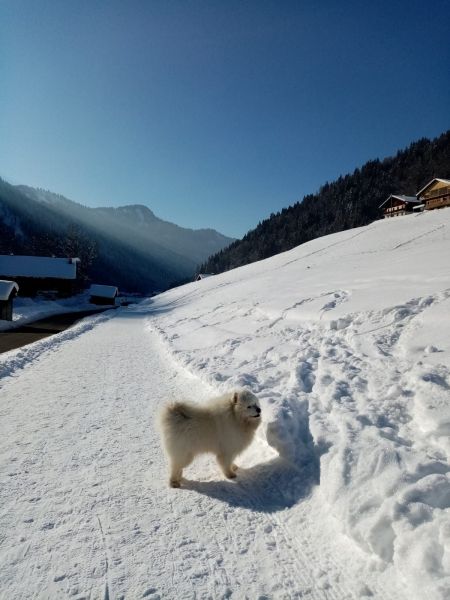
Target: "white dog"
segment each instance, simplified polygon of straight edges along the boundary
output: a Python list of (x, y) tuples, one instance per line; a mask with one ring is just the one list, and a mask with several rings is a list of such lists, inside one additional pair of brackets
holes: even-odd
[(250, 391), (242, 390), (223, 395), (210, 401), (208, 404), (202, 405), (184, 402), (175, 402), (163, 408), (160, 417), (161, 433), (170, 464), (170, 486), (179, 488), (183, 470), (191, 463), (196, 455), (209, 452), (215, 454), (220, 467), (227, 478), (235, 478), (237, 467), (232, 461), (250, 444), (261, 419), (261, 410), (258, 399)]

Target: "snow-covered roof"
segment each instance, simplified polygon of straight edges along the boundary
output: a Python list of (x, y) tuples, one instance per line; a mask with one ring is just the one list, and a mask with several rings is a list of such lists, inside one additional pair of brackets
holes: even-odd
[(396, 199), (401, 201), (407, 203), (415, 204), (419, 202), (416, 197), (412, 196), (399, 195), (395, 194), (391, 194), (379, 207), (380, 208), (382, 207), (388, 202), (392, 199)]
[(201, 273), (199, 275), (198, 273), (196, 280), (199, 280), (204, 279), (210, 277), (211, 277), (215, 274), (211, 274)]
[(16, 292), (19, 290), (19, 286), (14, 281), (0, 280), (0, 300), (1, 300), (5, 301), (9, 299), (12, 291), (15, 290)]
[(76, 265), (80, 260), (77, 258), (61, 258), (37, 256), (0, 255), (0, 275), (7, 277), (24, 277), (45, 278), (76, 279)]
[(92, 284), (90, 287), (89, 292), (91, 296), (96, 296), (104, 298), (113, 298), (117, 296), (118, 292), (118, 288), (114, 286), (96, 284)]
[(436, 182), (439, 182), (450, 185), (450, 180), (439, 178), (434, 178), (425, 185), (422, 189), (418, 191), (416, 195), (417, 197), (419, 196), (427, 189)]

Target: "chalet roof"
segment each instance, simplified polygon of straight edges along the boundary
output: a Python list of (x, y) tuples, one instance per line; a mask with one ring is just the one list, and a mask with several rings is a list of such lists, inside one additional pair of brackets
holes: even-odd
[(79, 261), (79, 258), (62, 258), (35, 256), (0, 255), (0, 275), (7, 277), (53, 278), (58, 279), (76, 279), (76, 266)]
[(118, 288), (114, 286), (95, 284), (90, 285), (89, 293), (90, 295), (105, 298), (111, 298), (109, 299), (115, 298), (118, 294)]
[(450, 187), (450, 180), (438, 178), (435, 178), (430, 181), (420, 190), (416, 193), (417, 197), (421, 195), (423, 193), (436, 182), (440, 182), (448, 184)]
[(382, 207), (388, 202), (392, 199), (396, 199), (406, 203), (417, 204), (419, 201), (416, 197), (412, 196), (408, 196), (393, 194), (392, 194), (378, 207), (380, 208)]
[(215, 274), (199, 273), (196, 278), (197, 281), (203, 279), (213, 276)]
[(13, 290), (18, 291), (19, 287), (16, 282), (12, 281), (2, 280), (0, 280), (0, 301), (5, 301), (9, 299)]

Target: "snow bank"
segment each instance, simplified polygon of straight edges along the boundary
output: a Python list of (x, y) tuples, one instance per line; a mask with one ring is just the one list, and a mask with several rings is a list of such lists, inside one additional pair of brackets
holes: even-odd
[(450, 464), (450, 341), (450, 209), (376, 222), (368, 226), (323, 237), (275, 257), (166, 292), (151, 301), (153, 313), (148, 326), (158, 331), (179, 362), (221, 391), (237, 385), (250, 387), (263, 400), (267, 440), (285, 459), (309, 469), (311, 477), (320, 482), (320, 496), (339, 520), (344, 532), (378, 560), (379, 568), (394, 565), (409, 587), (410, 598), (447, 598), (450, 590)]
[(83, 293), (66, 299), (50, 300), (42, 299), (38, 297), (34, 298), (26, 298), (18, 297), (13, 300), (13, 321), (4, 321), (0, 320), (0, 331), (4, 331), (18, 327), (34, 321), (58, 314), (93, 309), (93, 305), (89, 301), (89, 294)]
[(93, 329), (99, 324), (110, 319), (112, 315), (111, 311), (106, 311), (99, 314), (94, 314), (84, 318), (67, 329), (58, 333), (27, 345), (21, 348), (17, 348), (1, 354), (0, 367), (0, 389), (2, 386), (2, 380), (15, 374), (16, 372), (29, 366), (45, 352), (56, 352), (63, 346), (65, 342), (72, 340)]

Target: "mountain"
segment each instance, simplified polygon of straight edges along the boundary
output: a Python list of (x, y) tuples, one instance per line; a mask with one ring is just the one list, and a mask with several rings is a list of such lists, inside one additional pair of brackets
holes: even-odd
[(400, 151), (394, 156), (381, 160), (371, 160), (350, 174), (340, 177), (332, 183), (327, 183), (315, 194), (305, 196), (302, 200), (261, 222), (244, 236), (242, 240), (238, 240), (208, 259), (201, 267), (201, 271), (217, 273), (269, 257), (321, 236), (368, 224), (382, 215), (379, 206), (391, 193), (413, 195), (433, 177), (450, 178), (450, 130), (435, 139), (431, 140), (424, 138), (410, 145), (407, 149)]
[(203, 229), (195, 230), (184, 228), (172, 223), (159, 219), (148, 207), (141, 205), (130, 205), (116, 208), (98, 208), (96, 211), (129, 227), (144, 234), (163, 247), (171, 250), (183, 256), (186, 255), (198, 265), (220, 249), (229, 245), (233, 240), (212, 229)]
[(67, 199), (63, 196), (44, 190), (21, 185), (16, 187), (30, 198), (62, 210), (67, 214), (84, 220), (90, 223), (94, 222), (100, 226), (107, 223), (109, 228), (118, 229), (129, 235), (143, 237), (148, 242), (160, 246), (170, 253), (175, 253), (183, 260), (188, 261), (191, 269), (195, 267), (214, 253), (230, 244), (234, 240), (212, 229), (203, 229), (195, 230), (181, 227), (172, 223), (158, 218), (147, 206), (138, 204), (122, 206), (117, 208), (108, 207), (94, 208), (89, 208)]
[(148, 293), (167, 288), (182, 280), (191, 278), (200, 262), (230, 243), (232, 239), (210, 229), (194, 230), (183, 228), (157, 218), (151, 210), (144, 206), (136, 205), (117, 208), (90, 208), (48, 191), (24, 186), (13, 186), (0, 179), (0, 253), (23, 253), (35, 255), (78, 255), (81, 260), (81, 275), (85, 282), (92, 281), (114, 284), (123, 289)]

